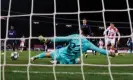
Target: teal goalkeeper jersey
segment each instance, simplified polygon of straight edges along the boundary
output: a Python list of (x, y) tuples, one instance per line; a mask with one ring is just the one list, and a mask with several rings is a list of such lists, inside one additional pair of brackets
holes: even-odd
[[(85, 52), (92, 46), (89, 44), (93, 44), (85, 38), (83, 37), (79, 38), (81, 37), (77, 34), (72, 34), (74, 35), (70, 35), (63, 38), (57, 38), (59, 37), (55, 38), (55, 42), (68, 42), (68, 45), (67, 46), (60, 49), (59, 50), (61, 51), (58, 51), (62, 53), (59, 53), (61, 56), (62, 54), (66, 56), (74, 59), (79, 57), (80, 55), (81, 50), (83, 54)], [(51, 41), (54, 42), (53, 38)]]

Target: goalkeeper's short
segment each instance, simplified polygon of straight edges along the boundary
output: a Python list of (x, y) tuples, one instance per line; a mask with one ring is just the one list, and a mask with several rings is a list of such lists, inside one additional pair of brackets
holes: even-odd
[(55, 56), (56, 58), (56, 60), (61, 64), (77, 64), (79, 60), (77, 59), (79, 58), (76, 58), (72, 59), (71, 56), (69, 57), (64, 54), (67, 54), (67, 52), (66, 48), (61, 48), (59, 49), (55, 49), (57, 50), (53, 51), (50, 53), (53, 60), (54, 60)]

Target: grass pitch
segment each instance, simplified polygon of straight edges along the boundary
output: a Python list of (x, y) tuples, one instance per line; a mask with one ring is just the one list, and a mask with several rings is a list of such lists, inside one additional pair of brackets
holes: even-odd
[[(28, 51), (23, 51), (25, 52), (20, 53), (19, 52), (20, 56), (18, 60), (11, 60), (10, 55), (11, 52), (7, 52), (6, 55), (6, 64), (17, 64), (19, 65), (17, 66), (8, 66), (2, 67), (1, 74), (2, 75), (1, 79), (3, 80), (3, 73), (5, 77), (5, 80), (28, 80), (28, 78), (31, 80), (55, 80), (55, 78), (58, 80), (83, 80), (83, 77), (81, 69), (82, 69), (81, 66), (55, 66), (55, 73), (54, 75), (54, 70), (53, 66), (29, 66), (28, 68), (26, 64), (28, 64), (29, 56)], [(83, 68), (84, 76), (85, 80), (110, 80), (110, 76), (109, 74), (108, 67), (104, 67), (90, 66), (85, 66), (84, 64)], [(114, 80), (133, 80), (133, 66), (122, 67), (118, 67), (118, 66), (116, 67), (111, 67), (112, 77), (113, 75)], [(89, 53), (88, 58), (82, 57), (84, 58), (83, 60), (85, 64), (97, 64), (108, 65), (108, 61), (106, 56), (102, 55), (97, 55), (95, 56)], [(111, 64), (133, 64), (133, 54), (126, 54), (123, 56), (119, 56), (112, 58), (110, 58)], [(31, 63), (33, 64), (42, 65), (46, 64), (47, 65), (52, 65), (50, 62), (51, 59), (49, 58), (45, 58), (39, 60), (39, 59), (34, 62)], [(39, 51), (31, 51), (31, 56), (32, 56), (36, 55), (40, 53)], [(0, 60), (2, 61), (1, 64), (5, 63), (4, 62), (4, 55), (1, 55), (2, 59)], [(18, 64), (23, 64), (23, 66), (21, 66)], [(29, 74), (26, 72), (29, 71)], [(3, 72), (4, 69), (4, 74)]]

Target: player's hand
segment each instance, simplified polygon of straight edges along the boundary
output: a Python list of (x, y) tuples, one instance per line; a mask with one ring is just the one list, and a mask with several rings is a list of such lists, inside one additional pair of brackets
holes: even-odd
[(39, 37), (40, 42), (41, 41), (45, 39), (44, 38), (41, 34)]
[(46, 43), (48, 42), (48, 39), (43, 37), (44, 36), (40, 35), (39, 38), (40, 41)]

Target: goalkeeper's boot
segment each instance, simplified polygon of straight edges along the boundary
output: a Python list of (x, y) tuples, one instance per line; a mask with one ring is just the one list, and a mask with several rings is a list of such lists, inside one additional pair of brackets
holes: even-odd
[(38, 58), (33, 57), (30, 59), (32, 62), (36, 60)]
[(86, 59), (88, 57), (88, 53), (86, 53), (85, 56)]

